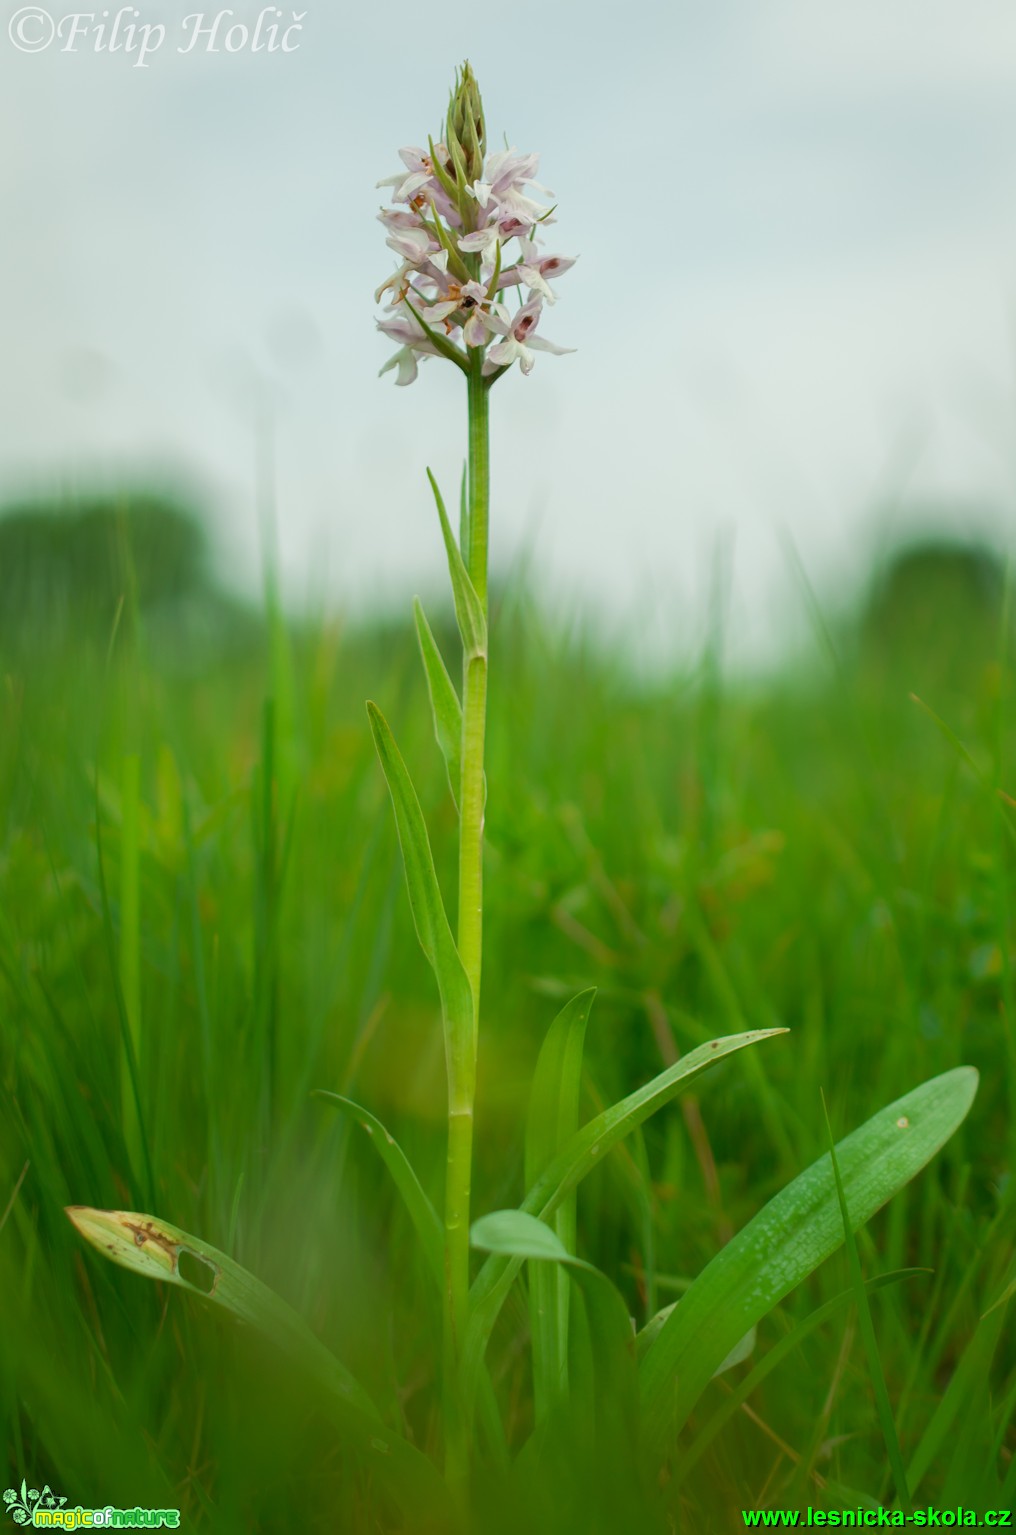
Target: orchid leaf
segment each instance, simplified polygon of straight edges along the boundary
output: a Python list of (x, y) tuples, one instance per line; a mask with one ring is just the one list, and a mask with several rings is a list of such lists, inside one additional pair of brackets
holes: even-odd
[[(315, 1095), (361, 1125), (390, 1174), (415, 1229), (439, 1298), (444, 1287), (444, 1231), (439, 1218), (405, 1153), (378, 1118), (351, 1100), (327, 1090), (316, 1090)], [(507, 1455), (503, 1429), (492, 1384), (485, 1370), (480, 1382), (480, 1409), (488, 1441), (499, 1462), (506, 1463)]]
[(387, 1168), (409, 1216), (418, 1237), (430, 1270), (440, 1292), (444, 1281), (443, 1227), (411, 1164), (402, 1149), (380, 1121), (357, 1103), (341, 1095), (325, 1090), (316, 1090), (314, 1095), (354, 1120), (366, 1132), (375, 1150)]
[[(616, 1143), (681, 1093), (697, 1077), (724, 1058), (744, 1048), (787, 1032), (784, 1028), (749, 1031), (714, 1040), (697, 1047), (639, 1089), (593, 1118), (569, 1140), (531, 1187), (520, 1209), (545, 1221)], [(473, 1389), (490, 1335), (522, 1260), (503, 1254), (491, 1254), (475, 1280), (471, 1292), (471, 1314), (464, 1347), (464, 1375), (468, 1392)], [(722, 1353), (727, 1353), (740, 1333)]]
[[(785, 1188), (710, 1262), (687, 1291), (646, 1355), (639, 1370), (644, 1423), (659, 1450), (685, 1422), (718, 1365), (742, 1335), (843, 1243), (844, 1231), (828, 1152)], [(836, 1146), (837, 1157), (852, 1228), (857, 1229), (924, 1167), (961, 1124), (973, 1101), (978, 1082), (976, 1070), (963, 1066), (927, 1082), (879, 1112)]]
[(460, 551), (469, 551), (471, 544), (471, 524), (468, 491), (468, 463), (464, 461), (460, 483), (459, 542)]
[(414, 599), (414, 615), (419, 646), (427, 681), (436, 738), (445, 761), (449, 784), (454, 802), (458, 804), (461, 786), (462, 713), (461, 704), (419, 599)]
[(501, 1210), (481, 1218), (471, 1228), (471, 1243), (474, 1247), (520, 1263), (528, 1260), (535, 1269), (549, 1263), (561, 1266), (582, 1291), (587, 1314), (594, 1363), (595, 1401), (607, 1408), (610, 1424), (624, 1423), (632, 1433), (636, 1422), (638, 1399), (633, 1332), (627, 1307), (620, 1293), (603, 1272), (569, 1252), (555, 1231), (543, 1221), (521, 1210)]
[(427, 474), (436, 503), (446, 550), (456, 616), (467, 660), (477, 657), (485, 657), (487, 653), (487, 627), (482, 604), (476, 592), (453, 534), (442, 497), (433, 474), (428, 467)]

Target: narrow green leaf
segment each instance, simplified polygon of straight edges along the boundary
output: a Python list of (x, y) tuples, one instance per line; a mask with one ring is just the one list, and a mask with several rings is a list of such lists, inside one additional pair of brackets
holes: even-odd
[(998, 798), (998, 791), (983, 771), (970, 751), (951, 727), (921, 698), (912, 691), (909, 698), (929, 717), (958, 755), (970, 769), (981, 787), (988, 795), (1001, 817), (1004, 828), (1011, 841), (1016, 842), (1016, 830)]
[(1005, 1312), (1000, 1310), (989, 1317), (981, 1318), (940, 1399), (908, 1467), (908, 1479), (911, 1490), (914, 1494), (930, 1468), (941, 1464), (948, 1437), (955, 1432), (955, 1424), (967, 1410), (977, 1383), (991, 1378), (993, 1360), (1000, 1339), (1004, 1334)]
[[(533, 1184), (520, 1208), (546, 1221), (589, 1172), (602, 1161), (610, 1149), (649, 1117), (680, 1094), (698, 1076), (729, 1055), (765, 1039), (787, 1033), (784, 1028), (753, 1030), (712, 1041), (696, 1048), (625, 1099), (598, 1114), (574, 1136)], [(491, 1332), (522, 1261), (502, 1254), (491, 1254), (471, 1287), (472, 1311), (464, 1349), (464, 1376), (468, 1393), (473, 1390)], [(721, 1358), (747, 1329), (747, 1324), (722, 1353)]]
[(446, 550), (456, 616), (467, 661), (474, 657), (487, 657), (487, 627), (482, 604), (468, 573), (462, 554), (455, 540), (442, 497), (432, 472), (428, 467), (427, 473), (436, 503)]
[[(533, 1078), (525, 1144), (525, 1183), (530, 1187), (577, 1130), (582, 1063), (585, 1032), (595, 990), (587, 990), (569, 1002), (552, 1023), (542, 1047)], [(570, 1290), (568, 1276), (560, 1270), (538, 1265), (530, 1274), (529, 1301), (536, 1420), (542, 1423), (554, 1402), (568, 1394), (568, 1325)], [(554, 1228), (566, 1251), (574, 1251), (576, 1244), (576, 1197), (574, 1191), (562, 1202), (553, 1217)]]
[(377, 1153), (386, 1166), (399, 1193), (419, 1239), (429, 1267), (440, 1291), (444, 1281), (444, 1234), (441, 1222), (405, 1153), (379, 1120), (355, 1102), (333, 1092), (318, 1089), (314, 1095), (350, 1117), (364, 1129)]
[(435, 238), (448, 256), (446, 272), (452, 273), (463, 285), (470, 280), (471, 275), (454, 239), (446, 228), (441, 217), (436, 213), (432, 200), (431, 205), (433, 216), (430, 221), (422, 220), (422, 227)]
[(420, 1499), (432, 1513), (446, 1501), (442, 1482), (430, 1460), (384, 1423), (373, 1402), (344, 1365), (317, 1338), (302, 1317), (277, 1294), (240, 1265), (209, 1244), (147, 1214), (72, 1206), (65, 1211), (80, 1234), (106, 1258), (143, 1277), (175, 1285), (204, 1297), (264, 1334), (323, 1388), (337, 1424), (368, 1461), (372, 1472), (407, 1513), (417, 1513)]
[[(444, 1263), (444, 1229), (410, 1162), (398, 1144), (378, 1119), (353, 1101), (329, 1091), (318, 1089), (315, 1095), (358, 1122), (368, 1135), (374, 1148), (388, 1169), (419, 1237), (438, 1298), (442, 1295), (445, 1278)], [(480, 1384), (480, 1404), (483, 1423), (491, 1449), (500, 1463), (507, 1464), (507, 1449), (493, 1386), (485, 1371)]]
[(392, 799), (405, 870), (407, 888), (419, 940), (437, 978), (444, 1020), (451, 1100), (465, 1090), (464, 1102), (472, 1103), (473, 1052), (472, 1047), (473, 1017), (472, 991), (453, 938), (442, 899), (422, 810), (405, 763), (384, 717), (371, 701), (367, 706), (374, 742)]
[(850, 1212), (833, 1137), (832, 1127), (823, 1095), (822, 1099), (830, 1147), (830, 1159), (860, 1326), (867, 1356), (876, 1405), (897, 1498), (905, 1515), (912, 1513), (913, 1507), (875, 1333)]
[(596, 991), (592, 988), (581, 993), (566, 1004), (553, 1021), (542, 1046), (533, 1077), (525, 1143), (525, 1177), (527, 1185), (533, 1185), (565, 1144), (575, 1135), (578, 1123), (580, 1083), (585, 1032)]
[[(843, 1243), (843, 1230), (828, 1153), (787, 1186), (711, 1261), (690, 1287), (643, 1360), (640, 1375), (644, 1420), (659, 1449), (686, 1420), (717, 1366), (741, 1336)], [(837, 1154), (853, 1227), (862, 1225), (930, 1160), (966, 1117), (977, 1089), (977, 1072), (963, 1066), (925, 1083), (878, 1113), (839, 1144)]]
[[(775, 1344), (721, 1403), (696, 1436), (690, 1447), (682, 1453), (674, 1468), (673, 1490), (684, 1481), (730, 1418), (787, 1356), (836, 1311), (854, 1300), (852, 1288), (841, 1292), (811, 1313)], [(891, 1286), (905, 1279), (930, 1272), (922, 1269), (904, 1269), (874, 1277), (866, 1282), (866, 1289), (872, 1293)]]
[(995, 1310), (1005, 1306), (1016, 1292), (1016, 1277), (1006, 1285), (1001, 1294), (987, 1309), (981, 1316), (982, 1321), (992, 1314)]
[(545, 1217), (558, 1208), (564, 1198), (604, 1157), (612, 1147), (685, 1089), (693, 1079), (729, 1055), (763, 1040), (788, 1033), (785, 1028), (748, 1031), (708, 1042), (693, 1050), (631, 1094), (598, 1114), (573, 1136), (530, 1188), (521, 1208)]
[[(428, 137), (428, 145), (431, 162), (436, 177), (445, 193), (453, 202), (457, 202), (459, 193), (458, 185), (449, 174), (441, 158), (437, 153), (433, 140)], [(450, 140), (453, 136), (448, 132), (447, 136)]]
[(448, 672), (419, 599), (414, 598), (414, 615), (419, 647), (425, 671), (436, 737), (446, 764), (448, 780), (454, 802), (458, 805), (461, 786), (462, 712), (460, 700)]

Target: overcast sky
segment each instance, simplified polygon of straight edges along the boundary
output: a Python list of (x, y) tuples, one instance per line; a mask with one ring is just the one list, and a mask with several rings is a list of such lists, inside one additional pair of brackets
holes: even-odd
[[(62, 34), (32, 53), (50, 23), (11, 0), (0, 0), (0, 263), (0, 494), (153, 473), (190, 482), (213, 513), (215, 536), (238, 576), (256, 581), (255, 398), (266, 391), (276, 403), (279, 536), (288, 591), (359, 603), (435, 589), (441, 552), (423, 471), (429, 462), (453, 494), (464, 449), (464, 390), (456, 370), (434, 361), (407, 390), (375, 375), (392, 347), (374, 331), (373, 290), (390, 269), (374, 182), (398, 169), (397, 149), (437, 131), (456, 64), (468, 55), (481, 82), (492, 140), (542, 151), (541, 177), (557, 195), (554, 250), (579, 255), (541, 329), (576, 355), (541, 358), (529, 379), (511, 373), (494, 392), (494, 563), (531, 551), (549, 589), (595, 604), (610, 625), (689, 639), (698, 631), (714, 548), (733, 550), (732, 602), (740, 648), (766, 648), (788, 608), (785, 534), (834, 601), (875, 544), (912, 524), (925, 504), (963, 503), (960, 526), (1008, 537), (1016, 517), (1013, 345), (1016, 286), (1016, 8), (1007, 0), (728, 0), (439, 7), (304, 0), (291, 52), (213, 51), (184, 24), (198, 0), (137, 0), (135, 25), (166, 26), (165, 42), (147, 59), (98, 47), (83, 23), (73, 52)], [(263, 6), (235, 0), (223, 25), (253, 21)], [(54, 26), (75, 6), (46, 3)]]

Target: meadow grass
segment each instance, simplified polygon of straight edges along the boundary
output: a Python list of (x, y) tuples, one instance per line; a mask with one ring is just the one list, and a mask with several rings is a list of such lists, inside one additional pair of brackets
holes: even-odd
[[(10, 1486), (47, 1484), (83, 1506), (180, 1506), (185, 1526), (215, 1532), (389, 1528), (386, 1512), (317, 1396), (260, 1338), (209, 1307), (95, 1260), (65, 1219), (64, 1205), (151, 1211), (226, 1251), (289, 1300), (414, 1442), (429, 1450), (441, 1440), (440, 1314), (406, 1215), (362, 1127), (311, 1094), (321, 1088), (363, 1102), (395, 1136), (437, 1204), (443, 1179), (445, 1071), (436, 997), (413, 931), (388, 800), (362, 705), (368, 695), (384, 707), (420, 790), (445, 892), (453, 892), (455, 811), (424, 709), (412, 626), (268, 623), (236, 645), (185, 652), (126, 610), (113, 636), (40, 651), (7, 645), (0, 740), (0, 1305), (0, 1404)], [(829, 1146), (821, 1090), (837, 1137), (925, 1079), (967, 1062), (983, 1077), (972, 1114), (931, 1165), (858, 1235), (864, 1277), (922, 1270), (869, 1293), (878, 1356), (914, 1503), (996, 1508), (1014, 1502), (1016, 1359), (1004, 1303), (1014, 1279), (1012, 920), (1014, 723), (1008, 646), (947, 611), (917, 652), (845, 631), (765, 679), (731, 680), (709, 659), (647, 683), (579, 632), (558, 633), (515, 587), (492, 597), (487, 821), (484, 991), (473, 1212), (518, 1206), (524, 1191), (522, 1132), (534, 1062), (554, 1013), (592, 985), (580, 1122), (714, 1036), (784, 1026), (792, 1032), (726, 1063), (611, 1152), (578, 1194), (577, 1251), (615, 1278), (639, 1327), (680, 1295), (734, 1232)], [(476, 1529), (740, 1529), (742, 1506), (851, 1506), (890, 1496), (892, 1481), (847, 1255), (837, 1254), (762, 1321), (752, 1353), (700, 1397), (663, 1490), (576, 1456), (546, 1452), (513, 1480), (477, 1478)], [(488, 1357), (509, 1447), (523, 1443), (533, 1418), (525, 1301), (517, 1289), (497, 1322)]]

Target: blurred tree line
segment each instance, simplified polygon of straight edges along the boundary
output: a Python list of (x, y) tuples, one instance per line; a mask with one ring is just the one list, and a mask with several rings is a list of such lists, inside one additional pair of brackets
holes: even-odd
[[(116, 625), (136, 618), (164, 652), (175, 647), (178, 664), (202, 645), (217, 649), (249, 641), (260, 622), (257, 613), (223, 590), (212, 557), (204, 522), (189, 505), (157, 491), (143, 491), (78, 499), (38, 498), (0, 507), (0, 645), (8, 652), (54, 653), (84, 641), (107, 644)], [(900, 687), (964, 689), (978, 670), (998, 660), (1005, 577), (999, 554), (985, 545), (937, 535), (915, 537), (889, 554), (860, 593), (840, 637), (867, 687), (896, 693)]]
[(51, 654), (83, 642), (108, 644), (116, 627), (139, 620), (155, 643), (171, 638), (184, 654), (195, 645), (249, 635), (252, 614), (223, 590), (214, 567), (205, 525), (192, 508), (160, 492), (142, 491), (137, 493), (63, 500), (43, 498), (19, 501), (0, 511), (0, 643), (6, 651)]

